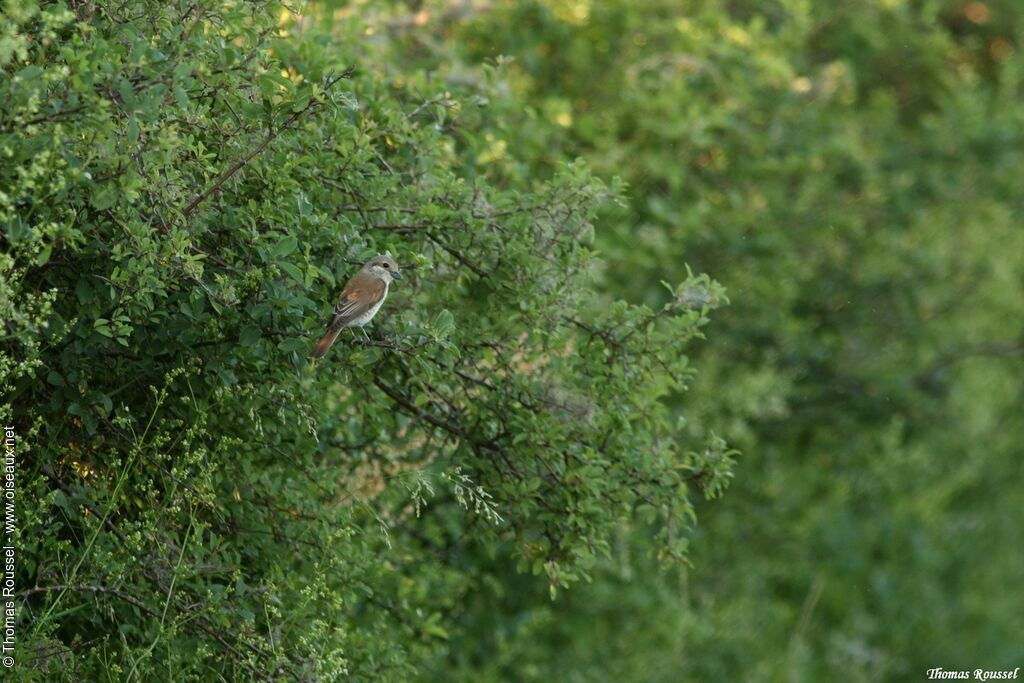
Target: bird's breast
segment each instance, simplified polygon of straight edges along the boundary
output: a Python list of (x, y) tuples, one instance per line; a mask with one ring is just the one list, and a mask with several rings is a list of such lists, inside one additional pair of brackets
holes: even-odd
[(361, 327), (369, 323), (379, 310), (387, 296), (389, 287), (385, 286), (385, 289), (379, 301), (360, 315), (352, 318), (348, 325)]

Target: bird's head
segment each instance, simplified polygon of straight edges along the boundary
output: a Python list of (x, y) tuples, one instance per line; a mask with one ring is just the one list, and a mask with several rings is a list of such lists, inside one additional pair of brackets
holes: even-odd
[(382, 255), (378, 255), (374, 257), (364, 265), (363, 270), (368, 273), (376, 277), (383, 279), (389, 283), (396, 279), (402, 279), (403, 277), (397, 264), (388, 252)]

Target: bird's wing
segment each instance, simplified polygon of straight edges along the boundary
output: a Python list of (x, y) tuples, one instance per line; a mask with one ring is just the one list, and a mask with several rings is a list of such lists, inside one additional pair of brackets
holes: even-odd
[(359, 273), (350, 280), (345, 287), (333, 311), (328, 326), (329, 330), (339, 330), (347, 325), (352, 320), (362, 315), (379, 303), (386, 294), (387, 284), (383, 279), (377, 278)]

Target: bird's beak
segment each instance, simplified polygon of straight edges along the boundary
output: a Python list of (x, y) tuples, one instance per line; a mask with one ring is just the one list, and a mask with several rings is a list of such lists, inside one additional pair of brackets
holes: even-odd
[(404, 278), (404, 276), (398, 271), (396, 270), (392, 272), (392, 278), (400, 280)]

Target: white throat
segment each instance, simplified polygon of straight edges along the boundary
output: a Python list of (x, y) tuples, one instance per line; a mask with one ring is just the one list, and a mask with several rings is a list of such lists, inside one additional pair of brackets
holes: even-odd
[(393, 280), (392, 275), (390, 271), (379, 266), (372, 266), (369, 272), (374, 276), (384, 280), (386, 286), (390, 285)]

